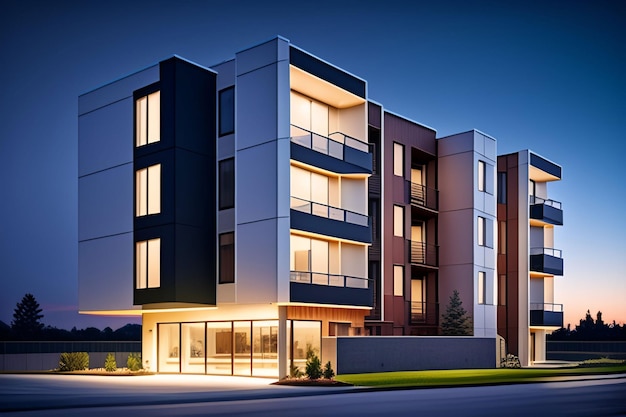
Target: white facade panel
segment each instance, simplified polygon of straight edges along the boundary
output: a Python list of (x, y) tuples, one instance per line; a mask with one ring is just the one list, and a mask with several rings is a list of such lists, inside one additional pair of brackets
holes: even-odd
[(236, 130), (237, 139), (236, 146), (238, 150), (254, 146), (277, 139), (277, 110), (278, 106), (277, 87), (277, 64), (273, 64), (238, 77), (236, 89), (236, 107), (237, 111)]
[(236, 173), (235, 177), (236, 185), (236, 200), (235, 204), (237, 224), (247, 223), (277, 217), (277, 205), (278, 191), (277, 170), (278, 166), (277, 155), (277, 141), (273, 141), (264, 144), (243, 150), (237, 151)]
[(237, 269), (236, 273), (237, 297), (237, 303), (242, 304), (277, 302), (277, 286), (278, 266), (277, 219), (273, 219), (238, 225), (236, 232), (236, 249)]

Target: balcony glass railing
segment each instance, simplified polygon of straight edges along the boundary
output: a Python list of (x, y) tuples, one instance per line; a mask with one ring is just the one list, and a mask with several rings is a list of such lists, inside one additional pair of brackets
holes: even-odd
[(410, 188), (410, 200), (412, 205), (423, 207), (427, 208), (431, 210), (438, 210), (438, 190), (430, 188), (420, 184), (409, 182)]
[(365, 289), (369, 288), (370, 279), (366, 278), (356, 277), (344, 275), (333, 274), (303, 271), (290, 271), (290, 281), (299, 283), (320, 285), (337, 287), (358, 288)]
[(552, 256), (558, 258), (562, 258), (562, 250), (558, 249), (550, 248), (534, 247), (536, 248), (530, 248), (530, 255), (547, 255)]
[(339, 132), (330, 133), (328, 137), (315, 133), (311, 131), (292, 124), (292, 132), (291, 141), (302, 146), (333, 157), (344, 161), (344, 147), (346, 146), (360, 151), (366, 153), (371, 153), (369, 144), (360, 140)]
[(563, 304), (543, 303), (530, 303), (530, 310), (536, 311), (557, 312), (563, 312)]
[(413, 241), (409, 241), (410, 246), (409, 248), (410, 262), (413, 264), (433, 266), (438, 266), (438, 247), (435, 245), (424, 243), (425, 242)]
[(530, 205), (541, 204), (553, 207), (557, 209), (562, 210), (562, 204), (561, 202), (549, 199), (545, 199), (540, 197), (530, 195)]
[(326, 205), (298, 198), (292, 196), (290, 202), (290, 208), (301, 212), (340, 221), (367, 227), (369, 224), (369, 217), (365, 215), (347, 210)]

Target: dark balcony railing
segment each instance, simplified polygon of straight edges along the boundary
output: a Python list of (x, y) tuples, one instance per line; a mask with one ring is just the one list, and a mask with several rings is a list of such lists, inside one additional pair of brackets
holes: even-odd
[(530, 303), (530, 326), (561, 327), (563, 326), (563, 304), (541, 303)]
[(438, 246), (417, 241), (409, 240), (409, 257), (412, 264), (429, 266), (436, 267), (438, 266)]
[(436, 325), (438, 320), (439, 314), (439, 307), (438, 303), (431, 303), (415, 301), (411, 301), (411, 324), (423, 324)]
[(369, 226), (369, 216), (347, 210), (309, 201), (292, 196), (290, 202), (290, 208), (301, 212), (335, 220), (359, 225), (367, 227)]
[(530, 218), (536, 220), (555, 225), (563, 225), (563, 214), (561, 202), (549, 199), (544, 199), (540, 197), (530, 196)]
[(309, 130), (292, 124), (292, 134), (291, 141), (305, 147), (341, 160), (345, 160), (344, 149), (345, 146), (367, 153), (371, 153), (370, 149), (371, 145), (360, 140), (339, 132), (330, 133), (328, 137), (320, 135)]
[(357, 288), (366, 289), (370, 287), (370, 279), (365, 278), (342, 275), (313, 272), (303, 271), (290, 271), (290, 281), (299, 283), (320, 285), (327, 286), (336, 287)]
[(563, 275), (563, 267), (562, 250), (551, 248), (530, 248), (530, 271), (538, 272), (553, 275)]
[(410, 198), (411, 204), (415, 206), (422, 207), (435, 211), (439, 210), (438, 209), (438, 190), (430, 188), (420, 184), (409, 182)]

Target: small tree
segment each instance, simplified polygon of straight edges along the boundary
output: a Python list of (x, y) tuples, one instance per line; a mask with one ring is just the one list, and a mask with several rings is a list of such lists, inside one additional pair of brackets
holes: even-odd
[(131, 371), (137, 371), (141, 369), (142, 369), (141, 354), (137, 353), (130, 353), (127, 360), (127, 368)]
[(11, 329), (16, 338), (27, 340), (36, 338), (41, 332), (44, 326), (40, 320), (44, 317), (41, 313), (43, 311), (33, 295), (29, 293), (22, 298), (21, 302), (17, 303), (13, 315), (13, 320), (11, 324)]
[(107, 372), (114, 372), (117, 370), (117, 366), (115, 357), (113, 353), (108, 353), (105, 360), (104, 367)]
[(319, 379), (322, 375), (322, 371), (321, 362), (317, 355), (313, 354), (309, 359), (307, 359), (306, 365), (305, 372), (309, 379), (314, 380)]
[(323, 377), (326, 379), (332, 379), (335, 375), (335, 374), (330, 361), (328, 361), (325, 365), (323, 372)]
[(471, 320), (467, 315), (467, 311), (463, 308), (461, 299), (457, 290), (454, 290), (452, 296), (451, 296), (445, 312), (442, 316), (442, 320), (441, 324), (442, 334), (448, 336), (461, 336), (472, 335), (472, 325)]

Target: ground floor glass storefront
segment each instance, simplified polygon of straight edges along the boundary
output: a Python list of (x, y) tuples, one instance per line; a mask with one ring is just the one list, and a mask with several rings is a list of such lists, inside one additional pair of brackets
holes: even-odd
[[(278, 377), (278, 320), (254, 320), (250, 321), (231, 321), (176, 323), (158, 323), (158, 372)], [(287, 336), (287, 369), (298, 368), (304, 372), (307, 352), (313, 352), (319, 356), (321, 352), (321, 321), (286, 320)]]

